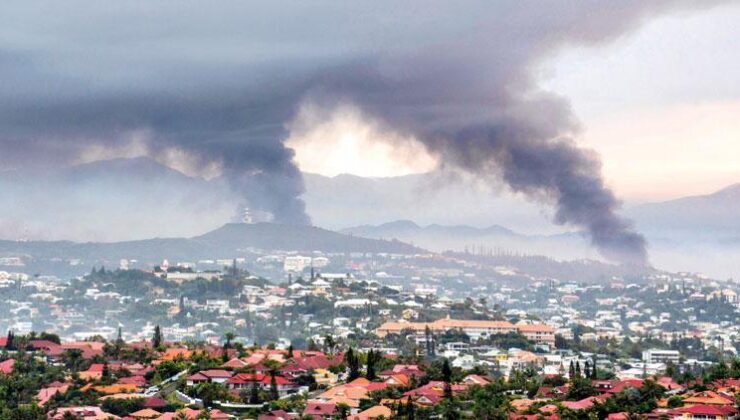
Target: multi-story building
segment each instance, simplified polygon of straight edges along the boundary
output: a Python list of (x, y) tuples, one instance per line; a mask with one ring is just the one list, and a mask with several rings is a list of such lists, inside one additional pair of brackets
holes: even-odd
[(649, 349), (650, 350), (643, 351), (642, 358), (645, 363), (666, 363), (670, 362), (674, 364), (678, 364), (680, 356), (679, 351), (675, 350)]
[(412, 330), (418, 335), (423, 335), (427, 328), (434, 333), (456, 330), (460, 330), (466, 334), (474, 341), (484, 337), (492, 335), (519, 332), (533, 342), (545, 344), (554, 344), (555, 339), (554, 328), (543, 324), (529, 324), (515, 325), (507, 321), (471, 320), (461, 320), (446, 318), (427, 323), (409, 322), (386, 322), (374, 331), (381, 338), (389, 334), (397, 334), (405, 330)]

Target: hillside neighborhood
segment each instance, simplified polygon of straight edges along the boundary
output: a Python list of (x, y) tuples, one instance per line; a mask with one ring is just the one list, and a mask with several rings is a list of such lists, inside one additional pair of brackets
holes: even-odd
[[(643, 277), (614, 278), (604, 283), (582, 282), (535, 275), (513, 266), (487, 266), (482, 258), (456, 255), (302, 255), (265, 253), (251, 261), (221, 259), (222, 269), (199, 270), (195, 264), (164, 262), (146, 271), (123, 265), (115, 270), (99, 267), (68, 281), (18, 272), (0, 272), (0, 287), (8, 297), (0, 319), (9, 335), (0, 339), (0, 390), (5, 393), (0, 418), (102, 419), (107, 418), (323, 418), (507, 418), (511, 419), (604, 418), (734, 419), (737, 415), (736, 391), (740, 388), (739, 327), (736, 321), (740, 308), (737, 285), (686, 273), (674, 274), (657, 272)], [(251, 273), (246, 267), (257, 267), (282, 278), (279, 283)]]

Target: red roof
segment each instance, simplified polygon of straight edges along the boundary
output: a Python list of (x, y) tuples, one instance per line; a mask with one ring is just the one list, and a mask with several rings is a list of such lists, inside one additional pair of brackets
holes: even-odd
[(562, 404), (563, 406), (572, 410), (582, 410), (591, 408), (595, 404), (593, 403), (600, 399), (596, 397), (588, 397), (578, 401), (563, 401)]
[(740, 379), (734, 379), (731, 378), (727, 379), (722, 379), (716, 380), (711, 384), (718, 388), (721, 387), (731, 387), (740, 388)]
[(187, 379), (192, 381), (197, 380), (206, 380), (214, 378), (231, 378), (232, 374), (226, 370), (212, 369), (200, 371), (188, 377)]
[(104, 364), (98, 363), (93, 363), (95, 364), (91, 364), (89, 368), (86, 370), (89, 372), (103, 372), (104, 368)]
[(261, 374), (249, 373), (239, 373), (227, 380), (226, 384), (241, 384), (255, 382), (261, 382), (265, 375)]
[(32, 349), (44, 352), (48, 356), (54, 357), (55, 356), (59, 356), (63, 353), (63, 349), (59, 344), (46, 340), (30, 340), (30, 345)]
[(695, 406), (677, 408), (672, 412), (680, 414), (687, 413), (695, 415), (718, 416), (726, 416), (735, 414), (738, 410), (733, 407), (729, 406), (703, 405), (693, 405)]
[(143, 406), (146, 408), (162, 408), (168, 406), (168, 402), (160, 398), (154, 397), (146, 397), (143, 402)]
[[(293, 383), (292, 382), (284, 377), (275, 375), (275, 381), (276, 385), (290, 385)], [(268, 375), (264, 375), (261, 381), (260, 382), (265, 385), (268, 385), (272, 383), (272, 377)]]
[(13, 367), (15, 363), (15, 359), (9, 359), (2, 362), (0, 362), (0, 373), (5, 374), (7, 375), (12, 373)]
[(144, 376), (137, 375), (135, 376), (126, 377), (119, 379), (119, 383), (129, 384), (133, 384), (142, 387), (146, 386), (148, 383)]
[(258, 420), (288, 420), (295, 419), (297, 416), (293, 414), (290, 414), (283, 410), (273, 410), (271, 412), (259, 415)]
[(336, 410), (336, 403), (314, 402), (308, 401), (306, 407), (303, 413), (305, 415), (312, 415), (329, 416), (334, 414)]

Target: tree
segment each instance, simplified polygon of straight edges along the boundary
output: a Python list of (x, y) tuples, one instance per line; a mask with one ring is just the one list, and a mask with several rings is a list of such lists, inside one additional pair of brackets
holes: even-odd
[(199, 384), (193, 388), (194, 394), (196, 397), (202, 399), (205, 406), (211, 406), (212, 402), (218, 400), (223, 400), (228, 398), (229, 394), (226, 388), (222, 384), (207, 382)]
[(675, 395), (670, 397), (667, 401), (667, 407), (670, 408), (677, 408), (683, 406), (683, 401), (681, 397)]
[(276, 379), (276, 373), (273, 369), (270, 372), (270, 386), (271, 396), (272, 400), (276, 400), (279, 399), (279, 392)]
[(571, 379), (567, 394), (567, 399), (572, 400), (580, 400), (597, 394), (597, 391), (593, 387), (590, 380), (577, 375), (577, 376)]
[(107, 380), (111, 378), (111, 375), (110, 368), (107, 362), (105, 362), (103, 366), (102, 374), (102, 378), (103, 380)]
[(291, 342), (288, 347), (286, 352), (287, 354), (287, 359), (292, 359), (293, 357), (294, 350), (292, 342)]
[(226, 332), (224, 335), (224, 339), (225, 341), (223, 346), (222, 359), (225, 362), (229, 361), (228, 360), (228, 350), (231, 348), (232, 342), (236, 337), (235, 333), (230, 331), (231, 332)]
[(258, 382), (254, 381), (251, 386), (250, 392), (249, 403), (252, 404), (259, 404), (260, 402), (259, 392), (258, 388), (257, 383)]
[(433, 357), (434, 355), (434, 345), (431, 330), (430, 328), (427, 324), (425, 327), (425, 338), (426, 352), (428, 357)]
[(122, 329), (119, 325), (119, 327), (117, 331), (117, 337), (115, 343), (118, 348), (121, 348), (124, 344), (124, 342), (122, 336)]
[(65, 366), (72, 371), (75, 372), (79, 371), (82, 360), (83, 362), (82, 351), (79, 349), (65, 349), (62, 354), (62, 360)]
[(349, 370), (348, 381), (352, 381), (360, 376), (359, 363), (359, 359), (351, 347), (350, 347), (346, 353), (345, 352), (344, 361), (347, 366)]
[(74, 413), (70, 411), (66, 411), (63, 415), (62, 418), (62, 420), (79, 420), (79, 419)]
[(101, 407), (104, 411), (119, 416), (126, 416), (143, 408), (144, 406), (144, 398), (132, 398), (128, 399), (120, 398), (111, 398), (103, 400)]
[(511, 410), (509, 399), (503, 391), (502, 382), (493, 382), (483, 387), (477, 386), (470, 387), (467, 392), (467, 396), (473, 403), (473, 412), (474, 418), (485, 419), (506, 420)]
[(14, 344), (14, 335), (12, 331), (10, 330), (9, 330), (7, 335), (7, 339), (5, 348), (8, 350), (15, 350)]
[(158, 349), (161, 347), (163, 340), (161, 330), (159, 325), (156, 325), (154, 331), (152, 342), (152, 344), (153, 348)]
[(326, 349), (325, 351), (328, 353), (333, 353), (333, 349), (336, 347), (336, 343), (332, 335), (331, 334), (327, 334), (324, 338), (324, 345)]
[(307, 350), (310, 351), (320, 351), (320, 349), (316, 343), (313, 339), (308, 339), (306, 344), (307, 346)]
[(452, 371), (449, 362), (449, 360), (445, 358), (443, 362), (442, 369), (442, 375), (444, 383), (444, 395), (445, 399), (450, 400), (453, 398), (451, 383), (452, 379)]
[(336, 408), (338, 417), (343, 420), (343, 419), (347, 419), (348, 416), (350, 412), (350, 408), (347, 404), (342, 402), (342, 403), (337, 404)]
[(41, 332), (39, 336), (39, 339), (49, 341), (57, 344), (61, 344), (61, 342), (60, 337), (56, 334), (45, 332)]
[(379, 352), (375, 352), (372, 348), (367, 354), (366, 369), (366, 378), (371, 381), (376, 379), (377, 375), (376, 374), (376, 365), (380, 360), (381, 356)]
[(591, 373), (590, 378), (593, 379), (597, 379), (597, 363), (596, 356), (594, 356), (593, 361)]

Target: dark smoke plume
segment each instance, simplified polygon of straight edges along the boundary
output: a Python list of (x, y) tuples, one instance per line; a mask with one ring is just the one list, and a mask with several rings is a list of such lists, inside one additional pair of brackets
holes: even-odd
[(186, 153), (196, 169), (217, 163), (238, 194), (257, 210), (269, 211), (281, 223), (310, 223), (300, 198), (304, 186), (291, 152), (283, 143), (287, 136), (285, 128), (301, 105), (310, 101), (328, 109), (347, 101), (391, 129), (414, 136), (448, 165), (487, 179), (502, 179), (514, 190), (556, 206), (556, 222), (584, 228), (607, 259), (640, 264), (647, 262), (644, 240), (617, 213), (619, 202), (601, 180), (599, 159), (570, 140), (578, 128), (566, 101), (538, 90), (535, 71), (540, 63), (564, 46), (601, 44), (625, 33), (656, 14), (682, 6), (706, 7), (708, 2), (672, 0), (552, 1), (517, 0), (454, 2), (311, 2), (290, 4), (226, 2), (212, 7), (181, 1), (107, 3), (73, 0), (34, 6), (9, 0), (0, 19), (0, 165), (70, 165), (92, 150), (125, 150), (138, 135), (147, 155), (157, 156), (175, 151)]

